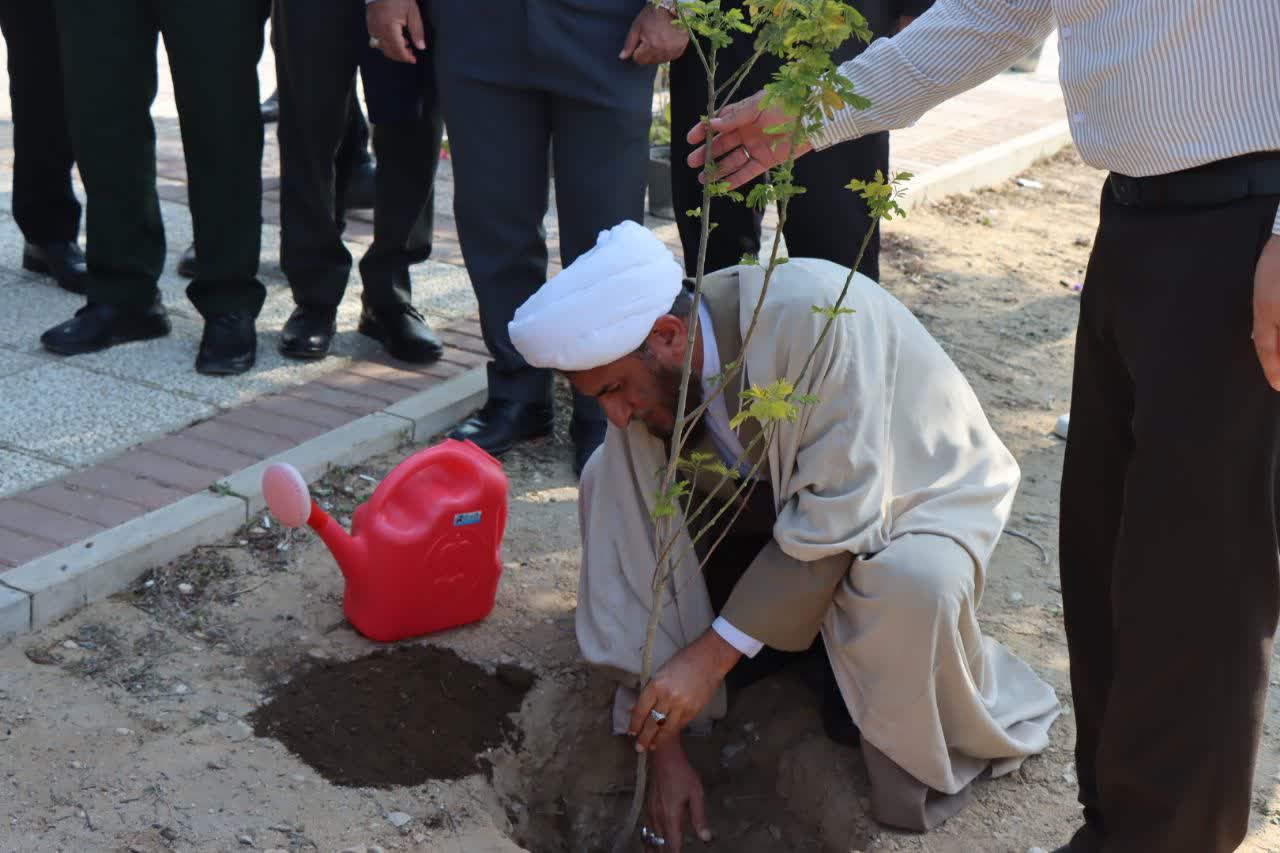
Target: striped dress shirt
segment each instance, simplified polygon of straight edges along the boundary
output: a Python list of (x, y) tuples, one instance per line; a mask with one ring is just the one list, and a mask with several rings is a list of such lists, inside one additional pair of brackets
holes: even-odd
[[(859, 93), (873, 102), (867, 110), (844, 109), (828, 123), (814, 143), (819, 148), (875, 132), (910, 126), (931, 108), (1001, 72), (1038, 45), (1057, 26), (1059, 31), (1060, 77), (1073, 139), (1084, 160), (1093, 167), (1136, 177), (1168, 173), (1257, 151), (1280, 151), (1280, 0), (940, 0), (897, 37), (876, 40), (862, 55), (840, 67)], [(1280, 212), (1273, 231), (1280, 235)]]

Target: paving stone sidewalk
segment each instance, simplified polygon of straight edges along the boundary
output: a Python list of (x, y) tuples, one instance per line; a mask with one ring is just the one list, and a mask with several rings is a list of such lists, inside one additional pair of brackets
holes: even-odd
[[(442, 160), (437, 185), (433, 259), (413, 269), (414, 303), (442, 333), (450, 349), (441, 364), (422, 370), (388, 360), (377, 345), (357, 334), (359, 280), (354, 274), (340, 313), (333, 356), (319, 363), (299, 364), (278, 355), (279, 330), (294, 304), (279, 266), (279, 167), (274, 125), (266, 133), (262, 277), (270, 293), (259, 322), (259, 365), (247, 375), (233, 378), (200, 377), (192, 368), (201, 322), (183, 293), (187, 282), (175, 274), (178, 257), (192, 239), (179, 128), (161, 49), (162, 89), (153, 112), (157, 126), (159, 183), (168, 244), (168, 264), (160, 286), (175, 325), (172, 336), (72, 359), (54, 357), (39, 348), (39, 333), (73, 314), (82, 301), (20, 268), (22, 237), (9, 214), (13, 151), (7, 100), (0, 112), (0, 302), (0, 596), (13, 578), (3, 573), (198, 494), (229, 475), (431, 389), (483, 369), (484, 353), (452, 215), (453, 185), (449, 160)], [(930, 113), (913, 128), (893, 134), (894, 168), (913, 171), (915, 198), (1004, 180), (1066, 140), (1061, 94), (1053, 75), (1057, 55), (1051, 40), (1038, 72), (1004, 75)], [(371, 210), (351, 216), (345, 239), (357, 260), (372, 238)], [(673, 220), (650, 217), (648, 223), (678, 253), (679, 245)], [(545, 223), (553, 259), (559, 251), (554, 202)], [(274, 68), (269, 49), (261, 67), (263, 96), (273, 88)]]

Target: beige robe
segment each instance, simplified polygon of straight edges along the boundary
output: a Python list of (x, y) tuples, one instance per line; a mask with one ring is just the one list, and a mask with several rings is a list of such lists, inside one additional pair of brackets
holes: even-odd
[[(800, 651), (821, 632), (844, 699), (861, 732), (873, 786), (873, 810), (881, 821), (919, 829), (930, 827), (962, 806), (967, 787), (980, 773), (1006, 773), (1048, 745), (1048, 729), (1061, 710), (1051, 687), (1004, 647), (982, 635), (976, 619), (987, 563), (1007, 519), (1019, 476), (1017, 464), (991, 428), (972, 390), (949, 358), (909, 311), (874, 282), (856, 275), (843, 305), (856, 311), (837, 319), (819, 348), (802, 390), (820, 398), (792, 423), (781, 423), (763, 461), (778, 511), (773, 541), (747, 569), (721, 613), (736, 628), (774, 648)], [(623, 731), (638, 679), (652, 589), (656, 551), (650, 514), (665, 456), (664, 444), (637, 423), (623, 431), (612, 427), (583, 474), (579, 511), (584, 545), (576, 629), (585, 659), (613, 672), (621, 684), (615, 704), (615, 731)], [(725, 395), (732, 417), (740, 386), (797, 377), (826, 320), (810, 308), (834, 305), (848, 270), (824, 261), (796, 258), (776, 271), (745, 359), (746, 372)], [(687, 534), (681, 526), (676, 552), (684, 555), (665, 596), (654, 656), (655, 669), (709, 628), (714, 617)], [(763, 283), (763, 269), (741, 266), (707, 277), (704, 289), (723, 363), (737, 358)], [(726, 712), (723, 689), (703, 716), (717, 719)], [(750, 422), (738, 431), (745, 448), (758, 429)]]

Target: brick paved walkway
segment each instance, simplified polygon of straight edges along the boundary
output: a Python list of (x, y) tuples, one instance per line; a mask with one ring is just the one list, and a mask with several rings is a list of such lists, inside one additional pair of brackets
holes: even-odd
[[(160, 189), (169, 244), (169, 264), (161, 286), (176, 327), (170, 337), (73, 359), (58, 359), (39, 349), (39, 332), (69, 317), (82, 302), (20, 268), (21, 236), (8, 213), (13, 160), (7, 100), (0, 111), (0, 209), (0, 477), (0, 569), (16, 566), (204, 490), (222, 477), (484, 363), (484, 349), (473, 317), (475, 310), (452, 219), (452, 175), (447, 160), (440, 164), (433, 259), (414, 269), (415, 303), (443, 333), (449, 349), (445, 360), (430, 369), (416, 369), (387, 360), (378, 346), (356, 334), (358, 278), (354, 277), (339, 317), (339, 335), (332, 358), (314, 365), (287, 361), (276, 353), (279, 328), (294, 305), (278, 266), (278, 158), (273, 127), (267, 130), (262, 277), (271, 292), (259, 324), (259, 365), (249, 375), (225, 380), (199, 376), (191, 369), (201, 323), (182, 293), (186, 283), (172, 272), (190, 237), (184, 166), (171, 90), (162, 72), (162, 90), (154, 111), (158, 132)], [(1050, 70), (1057, 62), (1051, 46), (1038, 74), (1007, 74), (932, 112), (915, 127), (893, 135), (894, 165), (925, 180), (931, 172), (1019, 136), (1049, 129), (1063, 121), (1061, 97)], [(353, 215), (346, 237), (356, 258), (373, 236), (369, 211)], [(679, 251), (674, 221), (651, 218), (649, 223), (674, 250)], [(546, 220), (552, 258), (558, 251), (554, 205)], [(263, 93), (269, 93), (275, 70), (269, 54), (262, 63)]]

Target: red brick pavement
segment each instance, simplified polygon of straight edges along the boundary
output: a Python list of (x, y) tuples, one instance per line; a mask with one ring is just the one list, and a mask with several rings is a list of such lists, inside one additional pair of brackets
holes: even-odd
[(263, 396), (245, 405), (132, 448), (115, 457), (0, 501), (0, 567), (15, 567), (206, 489), (230, 474), (454, 377), (485, 360), (478, 322), (464, 319), (438, 331), (446, 346), (445, 357), (433, 365), (421, 367), (384, 359), (354, 364), (297, 387)]

